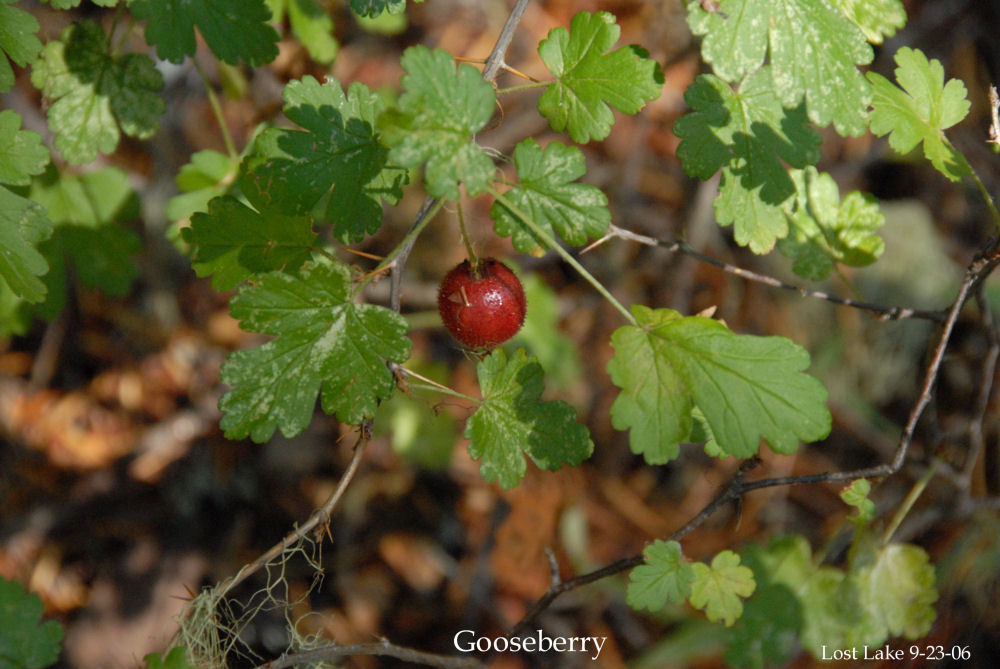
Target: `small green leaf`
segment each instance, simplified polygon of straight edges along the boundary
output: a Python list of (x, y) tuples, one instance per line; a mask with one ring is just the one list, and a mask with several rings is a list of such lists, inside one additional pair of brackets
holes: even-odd
[(452, 56), (441, 49), (431, 51), (424, 46), (408, 47), (400, 61), (406, 73), (402, 79), (404, 92), (398, 101), (398, 110), (390, 110), (383, 114), (377, 123), (385, 144), (390, 147), (389, 162), (406, 167), (415, 167), (426, 163), (426, 189), (433, 196), (455, 200), (459, 198), (458, 184), (463, 181), (470, 196), (484, 192), (495, 172), (492, 160), (474, 140), (475, 133), (482, 129), (492, 116), (496, 102), (495, 91), (476, 69), (466, 63), (457, 66)]
[(29, 13), (17, 7), (10, 7), (17, 0), (0, 0), (0, 93), (8, 92), (16, 81), (9, 60), (22, 67), (28, 65), (42, 49), (42, 44), (36, 35), (39, 29), (39, 24), (36, 18)]
[(286, 116), (305, 130), (268, 129), (256, 139), (253, 155), (245, 161), (240, 184), (255, 205), (298, 215), (312, 212), (320, 202), (318, 216), (331, 220), (335, 236), (344, 243), (356, 242), (377, 231), (381, 223), (383, 201), (395, 204), (399, 201), (406, 178), (405, 170), (387, 166), (387, 151), (380, 143), (373, 127), (385, 104), (363, 84), (354, 82), (345, 94), (336, 79), (330, 78), (323, 85), (307, 74), (302, 80), (290, 82), (284, 90)]
[(552, 128), (560, 133), (568, 128), (571, 139), (579, 143), (604, 139), (610, 132), (614, 119), (609, 105), (627, 114), (635, 114), (648, 102), (658, 97), (664, 80), (659, 65), (640, 47), (629, 45), (607, 53), (618, 40), (620, 29), (613, 15), (607, 12), (580, 12), (573, 17), (569, 31), (561, 27), (553, 28), (538, 47), (539, 56), (557, 79), (538, 99), (538, 111), (548, 119)]
[(229, 65), (238, 65), (242, 59), (253, 67), (269, 63), (278, 55), (278, 34), (269, 24), (271, 13), (263, 0), (134, 0), (130, 7), (133, 15), (138, 19), (147, 21), (145, 33), (148, 43), (156, 46), (159, 57), (175, 63), (181, 63), (185, 56), (194, 56), (196, 47), (195, 32), (196, 27), (214, 54)]
[(760, 254), (770, 251), (776, 240), (786, 236), (789, 229), (781, 207), (795, 195), (795, 186), (783, 163), (802, 168), (816, 162), (819, 157), (820, 136), (808, 123), (802, 106), (792, 110), (783, 108), (776, 94), (770, 67), (762, 67), (743, 81), (737, 92), (715, 75), (700, 75), (685, 93), (685, 100), (693, 111), (676, 121), (674, 132), (682, 140), (676, 152), (688, 174), (706, 180), (722, 168), (719, 198), (715, 202), (716, 218), (721, 225), (735, 224), (734, 235), (737, 242)]
[(47, 217), (44, 209), (38, 204), (13, 193), (0, 185), (0, 280), (4, 280), (12, 295), (31, 302), (40, 302), (46, 297), (46, 286), (39, 277), (47, 273), (49, 269), (46, 259), (36, 248), (40, 242), (50, 237), (52, 233), (52, 223)]
[(536, 359), (528, 357), (520, 348), (509, 361), (502, 349), (497, 349), (478, 364), (477, 371), (483, 398), (478, 409), (467, 421), (465, 436), (470, 440), (469, 451), (473, 459), (481, 460), (481, 473), (486, 481), (498, 480), (503, 489), (515, 488), (528, 469), (522, 451), (528, 454), (540, 468), (555, 471), (565, 464), (577, 465), (592, 454), (593, 444), (586, 428), (577, 422), (575, 409), (563, 401), (540, 401), (543, 388), (543, 371)]
[(944, 80), (944, 71), (940, 62), (934, 59), (930, 60), (919, 50), (901, 47), (894, 57), (899, 67), (894, 71), (901, 89), (880, 75), (871, 71), (867, 75), (873, 86), (874, 94), (870, 124), (871, 131), (878, 136), (889, 135), (888, 140), (891, 147), (901, 154), (906, 154), (922, 141), (925, 156), (937, 170), (954, 182), (972, 173), (964, 156), (953, 147), (942, 132), (964, 119), (970, 108), (964, 84), (957, 79)]
[(905, 8), (899, 0), (831, 0), (831, 4), (862, 30), (867, 40), (874, 44), (881, 44), (885, 38), (892, 36), (906, 24), (907, 17)]
[(717, 321), (702, 317), (682, 317), (676, 311), (635, 305), (631, 308), (639, 326), (621, 326), (611, 337), (616, 356), (607, 365), (613, 382), (622, 390), (610, 409), (615, 429), (631, 429), (630, 442), (633, 452), (641, 453), (649, 464), (662, 464), (678, 456), (680, 442), (688, 439), (692, 429), (692, 406), (701, 409), (721, 452), (738, 457), (749, 457), (758, 451), (760, 438), (766, 440), (774, 452), (789, 454), (795, 451), (799, 439), (810, 442), (826, 437), (831, 427), (831, 417), (825, 405), (827, 393), (818, 380), (801, 372), (809, 365), (809, 353), (786, 338), (737, 335)]
[(1, 110), (0, 115), (0, 183), (12, 185), (29, 185), (31, 176), (42, 173), (49, 160), (49, 151), (42, 143), (41, 134), (21, 129), (21, 116), (10, 110)]
[(380, 16), (384, 13), (395, 14), (399, 14), (405, 11), (406, 4), (406, 0), (350, 0), (351, 9), (357, 14), (363, 17), (372, 18)]
[(850, 485), (842, 490), (840, 494), (841, 498), (845, 503), (858, 509), (858, 515), (849, 519), (853, 522), (864, 524), (872, 521), (875, 516), (875, 504), (868, 498), (871, 488), (870, 482), (866, 479), (855, 479)]
[(0, 631), (0, 665), (14, 669), (41, 669), (55, 663), (58, 658), (64, 630), (60, 624), (51, 620), (40, 623), (43, 612), (43, 605), (39, 596), (33, 593), (26, 593), (19, 583), (0, 577)]
[(871, 63), (873, 51), (861, 31), (842, 14), (827, 3), (810, 0), (720, 0), (719, 11), (709, 12), (702, 8), (700, 0), (688, 0), (688, 21), (695, 35), (705, 35), (702, 45), (702, 57), (712, 65), (716, 75), (729, 82), (736, 82), (768, 62), (773, 71), (774, 89), (784, 107), (795, 107), (804, 100), (809, 119), (822, 127), (832, 122), (840, 134), (857, 136), (865, 131), (865, 117), (871, 94), (869, 86), (856, 66)]
[[(543, 149), (531, 137), (515, 146), (514, 158), (519, 184), (504, 195), (518, 210), (529, 215), (536, 224), (551, 235), (556, 231), (568, 244), (581, 245), (592, 239), (600, 237), (607, 229), (610, 219), (606, 195), (596, 187), (572, 182), (582, 176), (586, 170), (582, 152), (575, 147), (568, 147), (558, 142), (553, 142)], [(524, 253), (532, 253), (544, 248), (542, 242), (512, 213), (498, 200), (492, 205), (490, 213), (495, 222), (494, 229), (499, 236), (513, 236), (514, 248)]]
[(303, 216), (286, 216), (278, 211), (266, 210), (259, 213), (230, 196), (223, 196), (210, 201), (208, 213), (195, 213), (190, 226), (182, 231), (183, 239), (193, 246), (192, 265), (199, 277), (212, 275), (212, 287), (219, 292), (231, 290), (247, 279), (274, 270), (299, 268), (311, 255), (315, 236), (309, 217)]
[(165, 104), (159, 92), (163, 85), (162, 76), (148, 56), (138, 54), (110, 55), (107, 37), (102, 28), (93, 21), (87, 20), (65, 28), (59, 41), (48, 42), (30, 77), (33, 84), (49, 99), (54, 101), (48, 112), (48, 126), (56, 134), (55, 145), (70, 163), (84, 163), (95, 159), (99, 152), (110, 153), (116, 149), (121, 133), (140, 139), (147, 139), (157, 131), (158, 117), (164, 113)]
[(740, 556), (729, 550), (723, 550), (714, 557), (710, 566), (697, 562), (692, 565), (694, 576), (691, 586), (690, 604), (696, 608), (704, 610), (708, 619), (713, 622), (722, 620), (727, 627), (732, 625), (743, 613), (743, 605), (741, 598), (750, 597), (756, 586), (753, 573), (750, 569), (740, 564)]
[(677, 604), (683, 603), (691, 593), (691, 586), (695, 578), (694, 568), (683, 556), (680, 544), (675, 541), (665, 542), (658, 539), (643, 550), (644, 564), (633, 569), (629, 574), (629, 582), (627, 592), (627, 603), (634, 609), (647, 609), (654, 612), (660, 610), (669, 600)]
[(884, 218), (874, 197), (853, 190), (841, 202), (838, 186), (831, 176), (810, 166), (804, 170), (792, 170), (790, 174), (796, 186), (797, 194), (793, 205), (785, 211), (791, 228), (789, 236), (778, 241), (778, 249), (785, 255), (795, 259), (793, 269), (798, 275), (815, 280), (826, 279), (837, 263), (857, 267), (872, 264), (884, 251), (884, 242), (876, 233), (884, 223)]
[(175, 179), (177, 187), (182, 192), (169, 200), (166, 207), (167, 220), (176, 221), (190, 218), (194, 213), (207, 211), (209, 201), (228, 192), (235, 180), (235, 175), (239, 165), (238, 161), (225, 154), (212, 150), (202, 150), (193, 154), (189, 163), (182, 166)]
[(350, 272), (344, 264), (321, 261), (307, 263), (295, 273), (268, 273), (259, 278), (259, 284), (242, 286), (229, 308), (245, 330), (279, 337), (257, 348), (232, 353), (222, 368), (221, 381), (233, 387), (219, 402), (223, 415), (221, 425), (229, 439), (250, 437), (257, 442), (268, 441), (277, 427), (286, 436), (295, 436), (309, 425), (319, 394), (324, 413), (337, 415), (343, 423), (356, 424), (373, 415), (379, 401), (392, 395), (396, 383), (385, 362), (405, 362), (412, 344), (406, 336), (406, 322), (399, 314), (375, 305), (357, 304), (352, 300)]

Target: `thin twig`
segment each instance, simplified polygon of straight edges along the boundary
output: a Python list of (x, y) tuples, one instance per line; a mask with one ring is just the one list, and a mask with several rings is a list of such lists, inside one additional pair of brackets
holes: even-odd
[(288, 548), (304, 538), (322, 523), (327, 524), (344, 492), (358, 470), (369, 440), (370, 429), (366, 422), (361, 426), (358, 440), (354, 448), (354, 454), (350, 463), (333, 493), (321, 507), (315, 510), (306, 522), (293, 530), (283, 539), (251, 563), (245, 566), (236, 574), (219, 585), (217, 596), (222, 598), (237, 585), (275, 559)]
[(605, 236), (588, 246), (586, 250), (615, 237), (650, 246), (660, 247), (674, 253), (681, 253), (701, 262), (711, 265), (735, 276), (774, 287), (798, 293), (800, 296), (821, 299), (837, 304), (875, 313), (880, 320), (900, 320), (910, 318), (918, 318), (940, 323), (946, 320), (946, 312), (942, 310), (935, 311), (912, 309), (895, 306), (886, 306), (840, 297), (816, 290), (790, 284), (776, 278), (738, 267), (699, 252), (685, 242), (678, 240), (664, 240), (636, 233), (619, 227), (612, 224)]
[(993, 386), (998, 359), (1000, 355), (1000, 337), (990, 306), (983, 293), (982, 283), (976, 293), (976, 300), (980, 313), (981, 324), (989, 346), (988, 351), (981, 365), (981, 380), (978, 394), (968, 430), (969, 438), (969, 446), (962, 474), (961, 484), (967, 491), (971, 490), (971, 483), (976, 464), (984, 448), (984, 432), (983, 427)]

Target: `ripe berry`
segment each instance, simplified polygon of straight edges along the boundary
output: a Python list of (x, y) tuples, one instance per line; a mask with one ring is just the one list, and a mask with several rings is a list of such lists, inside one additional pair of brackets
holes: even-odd
[(443, 278), (438, 295), (438, 307), (443, 323), (455, 339), (471, 349), (492, 348), (512, 337), (521, 327), (526, 313), (526, 300), (521, 282), (509, 268), (495, 259), (489, 258), (481, 261), (475, 271), (467, 259), (453, 269)]

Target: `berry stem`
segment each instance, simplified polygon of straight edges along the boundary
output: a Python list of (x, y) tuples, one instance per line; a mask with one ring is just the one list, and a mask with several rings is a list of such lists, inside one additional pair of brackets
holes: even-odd
[(620, 303), (617, 299), (564, 248), (559, 244), (529, 216), (515, 206), (492, 186), (487, 186), (488, 190), (494, 198), (509, 210), (519, 219), (549, 248), (554, 250), (620, 312), (624, 315), (628, 322), (634, 325), (638, 325), (637, 321), (627, 308)]
[(467, 253), (471, 266), (472, 275), (477, 280), (481, 279), (480, 265), (479, 260), (476, 254), (467, 232), (460, 200), (457, 204), (457, 213), (461, 237), (466, 248)]

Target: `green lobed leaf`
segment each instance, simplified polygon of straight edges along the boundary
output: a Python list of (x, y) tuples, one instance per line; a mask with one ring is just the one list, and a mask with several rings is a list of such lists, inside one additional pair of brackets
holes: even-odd
[(46, 277), (49, 295), (39, 315), (52, 319), (62, 308), (66, 298), (66, 279), (69, 267), (73, 267), (73, 274), (85, 287), (98, 289), (110, 295), (123, 296), (128, 292), (138, 273), (133, 258), (142, 247), (138, 236), (122, 224), (139, 217), (139, 201), (128, 180), (128, 175), (118, 168), (106, 167), (77, 176), (52, 169), (32, 184), (31, 198), (45, 207), (54, 225), (53, 236), (40, 247), (52, 269)]
[(48, 42), (30, 77), (33, 83), (47, 99), (54, 100), (48, 112), (48, 126), (56, 134), (55, 145), (70, 163), (84, 163), (95, 159), (99, 152), (110, 153), (117, 147), (121, 133), (140, 139), (147, 139), (157, 131), (158, 117), (164, 113), (165, 104), (159, 93), (164, 81), (150, 58), (141, 54), (110, 55), (108, 39), (102, 28), (93, 21), (86, 20), (65, 28), (59, 41)]
[(284, 269), (295, 270), (310, 258), (316, 236), (312, 229), (311, 220), (306, 216), (287, 216), (279, 211), (265, 210), (259, 213), (231, 196), (223, 196), (210, 201), (208, 213), (194, 213), (190, 226), (182, 231), (183, 239), (192, 246), (192, 265), (199, 277), (212, 275), (212, 287), (219, 292), (230, 291), (247, 279), (271, 271)]
[(263, 0), (135, 0), (131, 5), (131, 12), (138, 19), (147, 21), (145, 32), (147, 43), (156, 46), (159, 57), (175, 63), (181, 63), (185, 56), (193, 56), (196, 50), (195, 27), (199, 31), (212, 52), (220, 59), (234, 66), (245, 60), (250, 66), (259, 66), (271, 62), (278, 54), (277, 43), (280, 37), (269, 23), (272, 14)]
[(629, 582), (626, 597), (627, 603), (634, 609), (639, 610), (644, 608), (654, 612), (660, 610), (668, 600), (678, 604), (683, 603), (691, 593), (691, 586), (695, 578), (694, 568), (684, 557), (679, 542), (657, 540), (643, 549), (644, 564), (633, 569), (629, 574)]
[[(47, 289), (40, 277), (48, 272), (49, 267), (45, 258), (36, 248), (39, 243), (51, 236), (52, 224), (41, 206), (0, 186), (0, 279), (10, 291), (9, 303), (16, 297), (30, 302), (39, 302), (45, 299)], [(14, 309), (11, 303), (7, 311)]]
[(193, 154), (189, 163), (182, 166), (174, 180), (180, 193), (169, 200), (166, 206), (166, 213), (168, 220), (177, 221), (190, 218), (194, 213), (207, 211), (209, 201), (228, 192), (234, 181), (239, 164), (237, 160), (225, 154), (212, 150), (202, 150)]
[(935, 581), (935, 571), (926, 552), (920, 547), (911, 544), (889, 543), (879, 550), (872, 564), (852, 570), (851, 581), (859, 588), (859, 603), (869, 615), (869, 633), (878, 635), (884, 638), (889, 635), (916, 639), (924, 636), (930, 631), (936, 616), (933, 604), (938, 597)]
[(538, 99), (538, 110), (549, 121), (552, 128), (559, 132), (567, 130), (574, 141), (580, 143), (603, 139), (609, 135), (614, 119), (610, 106), (628, 114), (635, 114), (648, 102), (659, 96), (664, 79), (658, 63), (648, 57), (648, 52), (633, 44), (608, 52), (618, 40), (620, 29), (614, 16), (607, 12), (579, 12), (572, 19), (569, 31), (562, 27), (553, 28), (538, 47), (540, 57), (556, 79)]
[(411, 346), (405, 320), (395, 312), (379, 306), (353, 303), (349, 269), (340, 262), (314, 261), (304, 264), (296, 273), (269, 273), (260, 277), (258, 284), (243, 286), (230, 304), (231, 315), (239, 319), (244, 330), (278, 336), (260, 347), (232, 353), (222, 368), (221, 381), (234, 387), (219, 400), (223, 416), (221, 425), (229, 439), (250, 437), (257, 442), (268, 441), (277, 427), (287, 437), (296, 435), (309, 425), (319, 394), (324, 413), (337, 415), (343, 423), (356, 424), (373, 415), (379, 401), (392, 395), (396, 383), (385, 362), (405, 362)]
[(716, 218), (721, 225), (735, 224), (734, 235), (737, 242), (760, 254), (770, 251), (776, 241), (788, 233), (788, 225), (781, 207), (795, 195), (795, 186), (783, 163), (803, 168), (819, 160), (820, 135), (808, 124), (802, 104), (793, 110), (785, 109), (776, 94), (770, 67), (762, 67), (744, 80), (737, 92), (715, 75), (700, 75), (685, 93), (685, 100), (693, 111), (676, 121), (674, 132), (682, 140), (676, 151), (687, 174), (706, 180), (722, 168), (719, 198), (715, 201)]
[(52, 665), (57, 661), (63, 636), (63, 627), (57, 622), (52, 620), (41, 622), (43, 611), (43, 605), (39, 595), (26, 592), (19, 583), (0, 577), (0, 631), (0, 665), (20, 669), (39, 669)]
[(402, 56), (401, 63), (406, 73), (402, 78), (404, 92), (398, 102), (398, 108), (384, 112), (377, 122), (383, 141), (390, 149), (389, 162), (406, 167), (415, 167), (426, 163), (426, 189), (433, 196), (456, 200), (459, 196), (458, 183), (464, 182), (466, 191), (473, 196), (484, 192), (495, 172), (492, 160), (474, 140), (474, 134), (483, 128), (492, 116), (496, 102), (495, 91), (476, 69), (467, 64), (456, 65), (452, 55), (440, 49), (432, 51), (423, 46), (409, 47)]
[[(555, 230), (568, 244), (581, 245), (604, 234), (610, 222), (610, 213), (604, 193), (594, 186), (572, 182), (582, 176), (586, 170), (583, 154), (578, 148), (566, 146), (554, 141), (542, 149), (533, 138), (527, 138), (516, 145), (513, 157), (519, 184), (504, 195), (516, 208), (529, 216), (544, 230), (554, 236)], [(544, 248), (542, 242), (501, 202), (495, 201), (489, 213), (495, 222), (494, 229), (499, 236), (512, 236), (514, 247), (522, 253), (540, 253)]]
[(388, 152), (379, 142), (374, 127), (377, 118), (384, 108), (381, 98), (361, 83), (352, 83), (345, 95), (336, 79), (330, 78), (323, 85), (309, 75), (298, 81), (289, 82), (284, 91), (286, 116), (305, 130), (269, 129), (259, 135), (254, 146), (255, 153), (244, 162), (241, 183), (246, 194), (260, 206), (299, 215), (309, 213), (320, 203), (322, 216), (332, 221), (335, 237), (345, 243), (356, 242), (377, 231), (382, 221), (382, 201), (395, 204), (399, 201), (406, 178), (405, 170), (387, 165)]
[(851, 484), (843, 489), (840, 494), (841, 499), (848, 505), (856, 507), (858, 511), (858, 515), (849, 519), (853, 522), (862, 524), (869, 523), (875, 518), (875, 504), (868, 497), (871, 490), (871, 485), (868, 480), (863, 478), (852, 481)]
[(37, 35), (40, 26), (36, 18), (18, 7), (10, 6), (17, 0), (0, 0), (0, 93), (10, 92), (15, 80), (14, 73), (9, 60), (22, 67), (31, 63), (43, 47)]
[(622, 390), (610, 409), (615, 429), (629, 429), (632, 452), (641, 453), (649, 464), (662, 464), (678, 456), (680, 442), (688, 439), (692, 429), (692, 406), (700, 408), (721, 452), (743, 458), (756, 454), (762, 438), (778, 453), (789, 454), (795, 451), (798, 441), (815, 441), (828, 435), (832, 419), (825, 405), (827, 394), (820, 381), (802, 372), (809, 364), (809, 353), (785, 337), (737, 335), (717, 321), (702, 317), (682, 317), (676, 311), (635, 305), (631, 308), (639, 326), (621, 326), (611, 337), (616, 356), (607, 365), (613, 382)]
[(473, 459), (482, 460), (480, 469), (485, 481), (497, 481), (505, 489), (516, 487), (526, 472), (527, 465), (522, 452), (527, 453), (540, 468), (555, 471), (565, 464), (577, 465), (592, 454), (593, 444), (585, 427), (576, 421), (576, 411), (564, 401), (541, 401), (540, 397), (543, 389), (543, 370), (537, 360), (526, 355), (520, 348), (509, 361), (502, 349), (496, 349), (476, 366), (483, 398), (477, 410), (467, 421), (465, 436), (470, 440), (469, 452)]
[(937, 170), (954, 182), (972, 173), (964, 156), (949, 143), (942, 132), (965, 118), (970, 108), (964, 84), (959, 79), (950, 79), (945, 84), (943, 66), (935, 59), (930, 60), (919, 50), (901, 47), (894, 56), (898, 66), (894, 73), (901, 89), (877, 73), (869, 72), (867, 76), (873, 87), (874, 94), (870, 124), (871, 131), (878, 136), (888, 135), (889, 145), (899, 153), (905, 154), (923, 142), (924, 155)]
[(884, 241), (876, 234), (885, 222), (875, 197), (855, 191), (851, 192), (841, 202), (837, 184), (829, 174), (819, 172), (811, 166), (803, 170), (791, 170), (790, 174), (797, 190), (795, 201), (786, 211), (791, 230), (789, 236), (778, 241), (778, 248), (781, 253), (794, 259), (793, 270), (798, 275), (815, 280), (825, 279), (838, 263), (858, 267), (872, 264), (884, 251)]
[(406, 4), (406, 0), (350, 0), (351, 9), (357, 14), (363, 17), (372, 18), (377, 17), (385, 13), (392, 14), (399, 14), (405, 11)]
[(830, 0), (832, 5), (842, 13), (863, 32), (867, 40), (874, 44), (881, 44), (885, 38), (893, 36), (897, 30), (905, 26), (907, 18), (906, 11), (900, 0)]
[(729, 550), (723, 550), (713, 558), (711, 566), (698, 562), (692, 564), (694, 577), (691, 584), (690, 604), (696, 608), (704, 610), (708, 619), (713, 622), (721, 620), (728, 628), (742, 615), (743, 609), (742, 598), (750, 597), (756, 586), (753, 573), (749, 568), (740, 564), (740, 556)]
[(29, 185), (32, 176), (42, 173), (49, 160), (49, 151), (42, 143), (41, 135), (35, 132), (21, 129), (21, 116), (10, 110), (0, 110), (0, 183), (12, 185)]
[(857, 67), (872, 62), (873, 51), (859, 28), (828, 3), (811, 0), (720, 0), (719, 11), (709, 12), (702, 8), (700, 0), (688, 0), (688, 22), (695, 35), (706, 35), (701, 45), (704, 61), (711, 63), (715, 74), (729, 82), (736, 82), (768, 62), (773, 70), (774, 89), (785, 107), (794, 107), (804, 100), (809, 119), (822, 127), (832, 122), (839, 134), (858, 136), (864, 132), (866, 111), (871, 98), (869, 86)]

